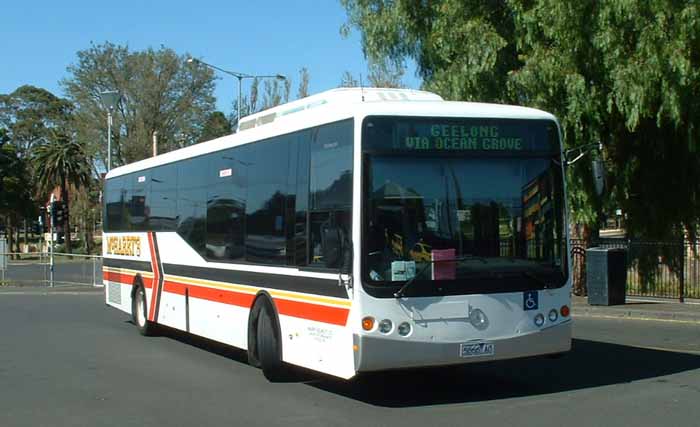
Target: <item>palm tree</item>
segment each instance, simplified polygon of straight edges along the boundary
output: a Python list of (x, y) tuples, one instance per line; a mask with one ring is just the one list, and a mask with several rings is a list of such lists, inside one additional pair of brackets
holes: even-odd
[(66, 252), (71, 253), (68, 188), (71, 186), (76, 189), (88, 186), (92, 176), (92, 163), (86, 153), (84, 146), (62, 133), (56, 133), (50, 141), (36, 147), (33, 151), (33, 162), (37, 187), (41, 193), (47, 194), (57, 187), (61, 188), (61, 200), (65, 202), (67, 211), (64, 216), (64, 227), (66, 247)]

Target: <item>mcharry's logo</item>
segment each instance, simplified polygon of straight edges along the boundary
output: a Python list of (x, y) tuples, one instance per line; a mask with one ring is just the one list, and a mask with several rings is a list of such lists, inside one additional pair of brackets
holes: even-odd
[(141, 256), (141, 239), (137, 236), (111, 236), (107, 238), (107, 247), (106, 252), (111, 255), (134, 256)]

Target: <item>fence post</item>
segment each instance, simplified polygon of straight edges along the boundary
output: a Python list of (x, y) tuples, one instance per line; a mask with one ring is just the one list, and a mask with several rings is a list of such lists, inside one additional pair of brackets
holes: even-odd
[(681, 244), (680, 270), (679, 291), (679, 302), (684, 303), (685, 279), (685, 239), (682, 237)]

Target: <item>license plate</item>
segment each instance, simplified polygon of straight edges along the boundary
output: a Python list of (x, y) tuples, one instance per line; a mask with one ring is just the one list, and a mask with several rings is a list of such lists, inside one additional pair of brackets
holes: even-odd
[(460, 356), (464, 358), (468, 357), (485, 356), (490, 356), (494, 355), (495, 347), (493, 343), (485, 342), (476, 342), (472, 343), (466, 343), (460, 344)]

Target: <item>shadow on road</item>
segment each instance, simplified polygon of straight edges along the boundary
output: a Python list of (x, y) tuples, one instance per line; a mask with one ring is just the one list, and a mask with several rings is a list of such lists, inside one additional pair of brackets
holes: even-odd
[(392, 407), (403, 407), (486, 401), (554, 393), (624, 383), (654, 378), (700, 368), (700, 356), (689, 354), (661, 351), (578, 339), (574, 339), (572, 352), (560, 359), (536, 358), (467, 365), (455, 367), (386, 372), (362, 375), (348, 382), (327, 379), (310, 382), (311, 386), (377, 406)]
[[(377, 406), (394, 408), (444, 404), (476, 402), (548, 394), (651, 379), (700, 368), (700, 356), (689, 354), (649, 349), (578, 339), (573, 339), (572, 351), (562, 358), (554, 359), (544, 357), (463, 365), (462, 366), (381, 372), (359, 375), (349, 382), (291, 366), (290, 374), (283, 382), (299, 382), (318, 389)], [(166, 328), (161, 332), (165, 336), (243, 364), (247, 364), (247, 352), (217, 342)]]

